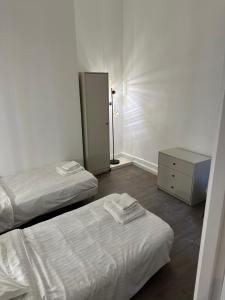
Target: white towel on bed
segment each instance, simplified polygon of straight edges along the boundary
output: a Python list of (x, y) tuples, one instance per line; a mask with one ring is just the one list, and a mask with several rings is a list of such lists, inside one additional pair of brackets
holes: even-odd
[(59, 175), (63, 176), (67, 176), (75, 174), (84, 170), (84, 169), (78, 162), (74, 161), (70, 161), (63, 164), (56, 166), (56, 171)]
[(61, 168), (66, 171), (71, 171), (79, 168), (80, 166), (80, 164), (78, 162), (74, 161), (70, 161), (66, 163), (61, 167)]
[(104, 209), (109, 213), (110, 213), (113, 218), (114, 218), (116, 222), (124, 225), (145, 214), (145, 210), (140, 204), (136, 203), (132, 210), (131, 210), (127, 213), (121, 212), (121, 210), (115, 205), (113, 200), (109, 200), (104, 202)]
[(131, 209), (137, 204), (137, 200), (126, 193), (124, 193), (120, 195), (121, 196), (112, 200), (113, 202), (117, 207), (117, 208), (123, 212), (127, 211), (127, 212)]

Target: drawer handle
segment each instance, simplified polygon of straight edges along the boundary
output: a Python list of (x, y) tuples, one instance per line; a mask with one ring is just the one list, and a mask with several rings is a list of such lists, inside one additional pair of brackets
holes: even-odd
[(174, 189), (174, 186), (171, 186), (171, 189)]
[(175, 178), (175, 175), (174, 174), (170, 176), (173, 176), (171, 177)]
[(175, 166), (176, 164), (174, 161), (173, 165)]

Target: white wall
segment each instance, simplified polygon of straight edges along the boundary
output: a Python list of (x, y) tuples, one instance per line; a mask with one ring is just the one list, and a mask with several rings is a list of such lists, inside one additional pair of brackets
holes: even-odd
[(80, 106), (78, 96), (75, 35), (74, 6), (73, 0), (62, 1), (58, 0), (0, 0), (0, 7), (0, 175), (6, 175), (62, 159), (69, 159), (73, 158), (82, 161), (82, 147), (80, 113)]
[(108, 72), (110, 76), (110, 87), (113, 87), (117, 92), (115, 99), (115, 111), (117, 111), (121, 114), (115, 119), (115, 152), (118, 153), (121, 151), (122, 137), (122, 28), (123, 6), (122, 0), (75, 0), (75, 6), (76, 31), (77, 41), (77, 48), (79, 71), (102, 72)]
[[(1, 0), (0, 5), (0, 135), (1, 142), (0, 153), (0, 175), (5, 175), (61, 159), (73, 158), (82, 161), (82, 150), (79, 101), (77, 83), (77, 71), (102, 71), (110, 73), (110, 85), (118, 91), (115, 100), (115, 110), (121, 113), (115, 121), (116, 141), (116, 153), (122, 151), (153, 163), (157, 163), (157, 154), (159, 149), (176, 146), (181, 146), (205, 153), (211, 154), (214, 137), (218, 119), (218, 91), (221, 84), (221, 78), (225, 45), (223, 13), (224, 1), (164, 0), (70, 0), (66, 1), (54, 0)], [(75, 3), (75, 22), (73, 5)], [(78, 67), (76, 63), (76, 54), (78, 58)], [(76, 30), (76, 41), (75, 36), (74, 23)]]
[(124, 92), (123, 127), (123, 151), (130, 154), (156, 164), (158, 151), (160, 149), (179, 146), (208, 154), (212, 154), (213, 143), (218, 121), (219, 111), (219, 95), (221, 84), (225, 49), (224, 16), (225, 2), (221, 0), (170, 0), (124, 0), (124, 53), (123, 57), (124, 69), (124, 80), (125, 88)]

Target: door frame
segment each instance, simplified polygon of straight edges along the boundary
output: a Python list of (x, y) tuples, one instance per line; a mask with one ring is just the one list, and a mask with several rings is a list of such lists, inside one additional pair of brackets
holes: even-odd
[(224, 253), (221, 253), (222, 236), (225, 232), (223, 229), (224, 225), (225, 205), (225, 100), (224, 87), (223, 89), (223, 101), (221, 101), (221, 112), (216, 144), (212, 161), (212, 165), (210, 175), (207, 199), (206, 203), (205, 214), (203, 225), (202, 236), (200, 248), (197, 273), (194, 296), (194, 300), (214, 300), (221, 299), (221, 294), (222, 290), (225, 265), (225, 260)]

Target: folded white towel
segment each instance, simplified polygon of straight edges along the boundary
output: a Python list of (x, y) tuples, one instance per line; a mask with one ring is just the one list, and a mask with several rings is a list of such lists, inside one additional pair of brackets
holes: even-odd
[(135, 208), (134, 210), (129, 213), (122, 213), (120, 209), (115, 205), (113, 201), (109, 200), (104, 203), (104, 209), (113, 217), (116, 222), (124, 225), (145, 214), (145, 210), (140, 204), (136, 203)]
[(70, 161), (66, 163), (61, 167), (61, 168), (66, 171), (71, 171), (76, 169), (80, 167), (80, 164), (75, 161)]
[(71, 171), (66, 171), (59, 167), (56, 167), (56, 171), (59, 175), (63, 176), (67, 176), (75, 174), (80, 172), (84, 170), (84, 169), (81, 165), (80, 167), (75, 169)]
[(119, 210), (123, 211), (127, 211), (131, 209), (133, 209), (131, 208), (137, 204), (137, 200), (126, 193), (122, 193), (124, 194), (121, 194), (119, 198), (116, 198), (112, 200)]

